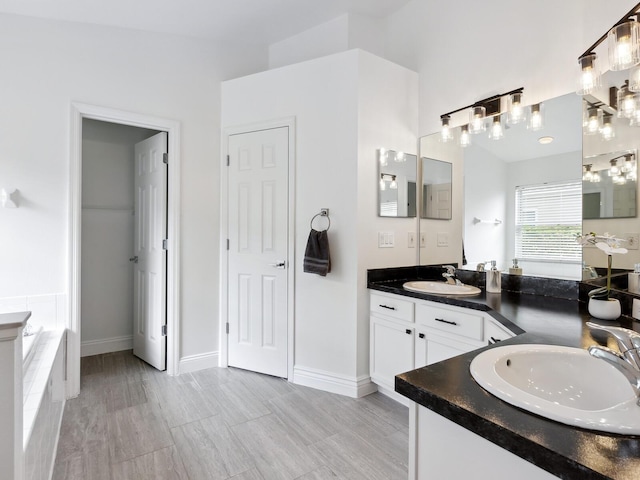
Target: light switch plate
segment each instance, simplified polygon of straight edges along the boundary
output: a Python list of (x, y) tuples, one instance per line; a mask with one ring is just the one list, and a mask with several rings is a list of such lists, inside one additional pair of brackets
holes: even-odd
[(420, 235), (420, 247), (422, 248), (426, 247), (426, 234), (423, 232), (421, 232)]
[(378, 247), (381, 248), (390, 248), (394, 247), (394, 232), (378, 232)]

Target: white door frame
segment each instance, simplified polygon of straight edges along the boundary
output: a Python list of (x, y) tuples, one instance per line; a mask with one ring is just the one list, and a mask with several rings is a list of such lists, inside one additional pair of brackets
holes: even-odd
[[(287, 353), (287, 364), (288, 380), (293, 381), (294, 355), (294, 324), (295, 262), (295, 161), (295, 117), (286, 117), (280, 119), (224, 128), (222, 139), (222, 158), (226, 159), (228, 155), (229, 136), (233, 135), (283, 127), (288, 127), (289, 158), (288, 167), (288, 204), (287, 273), (287, 314), (288, 318)], [(219, 367), (228, 367), (228, 336), (225, 325), (228, 321), (228, 252), (227, 248), (228, 230), (228, 169), (226, 162), (221, 162), (220, 191), (220, 307), (219, 315), (220, 321), (219, 329), (220, 345)]]
[(81, 316), (81, 226), (82, 204), (82, 122), (84, 118), (168, 132), (168, 173), (167, 232), (169, 243), (167, 260), (167, 374), (176, 376), (179, 372), (179, 356), (180, 334), (179, 323), (180, 301), (179, 295), (180, 289), (180, 178), (181, 169), (180, 154), (180, 125), (178, 121), (155, 117), (103, 107), (75, 102), (71, 104), (69, 202), (70, 208), (69, 231), (69, 312), (67, 324), (67, 371), (66, 394), (67, 398), (76, 397), (80, 392)]

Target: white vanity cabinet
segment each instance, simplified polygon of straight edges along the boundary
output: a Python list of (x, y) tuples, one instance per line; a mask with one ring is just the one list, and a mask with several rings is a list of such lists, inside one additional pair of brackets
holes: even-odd
[(441, 361), (514, 336), (515, 335), (485, 312), (392, 294), (384, 292), (372, 291), (370, 295), (370, 376), (381, 392), (407, 404), (408, 400), (394, 392), (395, 375)]

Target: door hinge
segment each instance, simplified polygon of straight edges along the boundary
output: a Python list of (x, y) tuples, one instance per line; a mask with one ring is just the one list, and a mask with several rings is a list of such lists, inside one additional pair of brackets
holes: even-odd
[(168, 239), (163, 239), (162, 242), (162, 249), (164, 250), (168, 250)]
[(168, 153), (163, 153), (163, 162), (164, 164), (168, 164)]
[(229, 324), (227, 321), (226, 326), (226, 334), (229, 334)]
[(228, 238), (226, 241), (226, 249), (229, 250), (230, 248), (230, 241)]
[(161, 331), (161, 335), (163, 336), (167, 336), (167, 327), (166, 325), (162, 325)]
[(226, 156), (227, 166), (230, 166), (230, 156), (228, 155)]

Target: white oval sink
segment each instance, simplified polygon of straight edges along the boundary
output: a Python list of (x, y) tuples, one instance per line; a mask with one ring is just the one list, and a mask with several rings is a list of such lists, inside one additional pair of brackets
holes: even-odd
[(403, 288), (410, 291), (442, 295), (475, 295), (481, 292), (480, 288), (468, 285), (455, 285), (437, 281), (411, 281), (403, 284)]
[(587, 429), (620, 434), (640, 435), (640, 407), (636, 403), (637, 399), (629, 382), (621, 372), (603, 360), (592, 357), (585, 349), (548, 345), (508, 345), (487, 350), (475, 356), (470, 366), (471, 374), (478, 384), (486, 390), (506, 402), (536, 414), (562, 423)]

